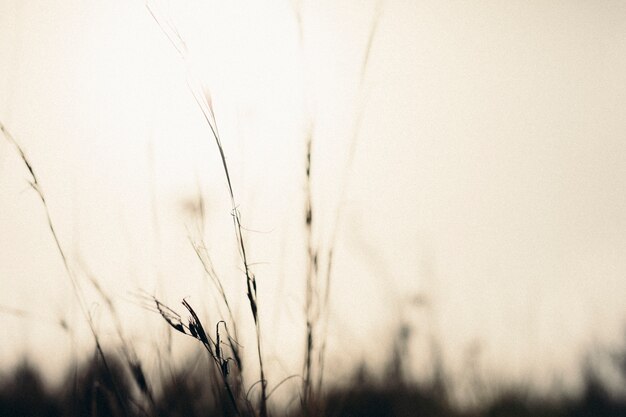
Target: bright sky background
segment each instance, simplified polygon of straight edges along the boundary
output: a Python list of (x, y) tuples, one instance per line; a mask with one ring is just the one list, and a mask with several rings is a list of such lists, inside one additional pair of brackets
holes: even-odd
[[(140, 1), (36, 1), (0, 0), (0, 120), (22, 145), (39, 176), (56, 228), (75, 265), (81, 259), (116, 299), (125, 321), (145, 349), (167, 329), (159, 317), (138, 308), (132, 294), (140, 289), (163, 296), (172, 306), (187, 295), (193, 305), (210, 306), (212, 297), (187, 239), (198, 232), (188, 210), (200, 188), (207, 203), (205, 241), (228, 290), (240, 301), (240, 315), (248, 321), (242, 276), (238, 271), (227, 191), (217, 149), (187, 86), (188, 71), (201, 79), (211, 94), (247, 235), (257, 274), (268, 361), (280, 376), (298, 372), (303, 336), (303, 217), (306, 132), (313, 131), (313, 182), (317, 240), (327, 244), (338, 205), (342, 207), (330, 335), (334, 366), (347, 366), (360, 356), (381, 363), (379, 346), (388, 346), (400, 318), (414, 324), (415, 362), (423, 362), (422, 337), (432, 331), (440, 337), (447, 361), (459, 367), (468, 349), (480, 343), (485, 367), (521, 377), (530, 371), (543, 377), (572, 370), (593, 342), (616, 343), (624, 339), (626, 287), (626, 2), (536, 1), (481, 2), (427, 1), (258, 3), (192, 1), (163, 3), (160, 10), (176, 23), (191, 52), (183, 62)], [(35, 319), (0, 314), (0, 362), (10, 364), (23, 352), (69, 358), (74, 339), (49, 323), (64, 318), (77, 326), (81, 321), (37, 197), (28, 186), (28, 175), (12, 148), (0, 140), (0, 306), (28, 311)], [(364, 53), (378, 9), (379, 16), (366, 70), (360, 83)], [(90, 306), (105, 335), (109, 320), (103, 307)], [(348, 148), (356, 129), (357, 147), (351, 164)], [(418, 295), (428, 298), (430, 308), (414, 306)], [(63, 360), (45, 365), (59, 370)]]

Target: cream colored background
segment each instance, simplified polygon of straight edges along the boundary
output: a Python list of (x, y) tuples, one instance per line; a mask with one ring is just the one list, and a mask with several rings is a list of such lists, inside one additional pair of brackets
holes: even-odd
[[(303, 212), (305, 136), (310, 125), (314, 130), (313, 183), (320, 242), (328, 241), (337, 204), (344, 204), (345, 216), (338, 235), (337, 276), (334, 280), (330, 360), (339, 376), (362, 356), (374, 364), (384, 362), (380, 349), (391, 344), (395, 327), (401, 318), (413, 324), (414, 372), (427, 365), (423, 337), (430, 332), (440, 338), (448, 365), (460, 372), (467, 350), (479, 343), (485, 369), (517, 377), (531, 375), (546, 384), (557, 374), (573, 375), (581, 353), (593, 344), (623, 341), (626, 289), (626, 4), (619, 1), (518, 1), (494, 2), (420, 1), (290, 3), (284, 0), (264, 4), (188, 1), (163, 8), (178, 26), (190, 49), (189, 64), (211, 92), (245, 226), (256, 231), (247, 235), (258, 278), (266, 351), (276, 378), (298, 372), (303, 333)], [(167, 333), (160, 318), (137, 307), (136, 290), (157, 293), (174, 306), (182, 296), (210, 311), (213, 299), (187, 240), (196, 224), (185, 209), (201, 187), (207, 203), (206, 242), (244, 321), (248, 320), (241, 276), (238, 269), (225, 184), (216, 149), (186, 84), (186, 67), (140, 1), (0, 1), (0, 118), (24, 147), (39, 176), (57, 229), (74, 262), (81, 259), (115, 298), (129, 332), (149, 358), (154, 358), (153, 342)], [(11, 147), (0, 141), (0, 306), (25, 310), (35, 318), (0, 315), (0, 361), (7, 366), (27, 352), (52, 371), (90, 343), (47, 228), (41, 205), (27, 184), (28, 175)], [(114, 340), (106, 310), (88, 290), (91, 310), (102, 333)], [(363, 55), (378, 6), (380, 15), (361, 89), (359, 83)], [(49, 324), (63, 317), (77, 330), (74, 337)], [(347, 164), (349, 141), (357, 127), (359, 134), (353, 164)], [(191, 341), (177, 341), (182, 352), (195, 349)], [(427, 308), (411, 302), (417, 295), (429, 300)]]

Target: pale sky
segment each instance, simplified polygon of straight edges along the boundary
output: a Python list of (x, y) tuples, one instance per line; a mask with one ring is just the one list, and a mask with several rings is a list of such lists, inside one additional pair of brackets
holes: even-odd
[[(595, 342), (616, 343), (623, 340), (626, 291), (626, 3), (619, 1), (554, 1), (460, 2), (456, 1), (316, 2), (252, 4), (207, 1), (161, 2), (161, 11), (175, 22), (190, 51), (184, 62), (140, 1), (36, 1), (0, 0), (0, 120), (23, 146), (40, 179), (57, 231), (73, 262), (86, 264), (115, 298), (130, 330), (146, 350), (166, 326), (159, 318), (138, 308), (132, 294), (139, 290), (159, 294), (174, 306), (183, 296), (210, 311), (214, 301), (187, 238), (198, 233), (184, 208), (201, 190), (206, 201), (205, 243), (246, 321), (244, 281), (236, 258), (227, 190), (217, 150), (186, 82), (196, 76), (210, 92), (228, 161), (257, 276), (268, 360), (280, 376), (300, 371), (298, 348), (303, 347), (304, 169), (306, 134), (313, 131), (313, 176), (316, 240), (328, 244), (338, 205), (342, 207), (333, 292), (330, 363), (347, 367), (360, 357), (382, 361), (376, 346), (388, 346), (400, 317), (413, 324), (416, 370), (424, 360), (421, 337), (429, 331), (439, 335), (448, 363), (459, 367), (468, 348), (480, 343), (486, 368), (514, 375), (572, 373), (581, 354)], [(22, 309), (37, 317), (28, 319), (1, 314), (0, 361), (11, 364), (25, 350), (39, 357), (50, 352), (69, 359), (73, 339), (89, 340), (87, 335), (70, 337), (48, 323), (62, 318), (83, 327), (47, 226), (44, 211), (28, 183), (28, 174), (4, 138), (0, 143), (0, 307)], [(90, 304), (98, 325), (106, 332), (109, 321), (104, 307)], [(365, 73), (360, 73), (373, 22), (377, 22)], [(430, 310), (411, 304), (418, 294), (430, 299)], [(356, 130), (356, 149), (351, 164), (348, 150)]]

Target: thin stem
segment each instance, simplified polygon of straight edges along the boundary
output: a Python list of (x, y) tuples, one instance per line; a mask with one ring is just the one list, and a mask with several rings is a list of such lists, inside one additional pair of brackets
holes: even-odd
[(111, 377), (116, 397), (122, 408), (125, 415), (129, 415), (125, 402), (115, 382), (107, 360), (105, 356), (91, 316), (88, 310), (79, 285), (73, 271), (70, 267), (66, 253), (58, 237), (50, 212), (48, 205), (33, 167), (26, 155), (23, 149), (6, 128), (0, 121), (0, 130), (8, 141), (14, 146), (20, 157), (30, 174), (31, 178), (30, 187), (35, 191), (41, 202), (45, 213), (47, 223), (58, 252), (62, 260), (65, 271), (71, 283), (72, 288), (79, 305), (80, 309), (88, 324), (90, 330), (94, 338), (96, 348), (103, 361), (106, 372)]

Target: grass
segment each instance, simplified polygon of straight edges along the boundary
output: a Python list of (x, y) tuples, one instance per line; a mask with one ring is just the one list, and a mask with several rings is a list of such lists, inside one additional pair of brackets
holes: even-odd
[[(198, 358), (191, 358), (187, 364), (160, 381), (152, 403), (134, 386), (135, 382), (123, 356), (111, 356), (106, 368), (98, 352), (68, 372), (62, 382), (55, 386), (46, 386), (38, 370), (25, 360), (0, 380), (0, 415), (7, 417), (20, 416), (182, 416), (252, 416), (260, 414), (250, 403), (241, 402), (246, 395), (240, 387), (231, 385), (232, 393), (228, 393), (223, 377), (215, 373), (215, 365), (222, 363), (209, 334), (193, 336), (189, 327), (167, 316), (177, 328), (182, 325), (186, 335), (206, 340), (214, 363), (206, 361), (198, 366)], [(348, 383), (327, 388), (324, 394), (315, 397), (318, 415), (333, 416), (372, 416), (525, 417), (606, 416), (617, 417), (626, 415), (626, 399), (612, 394), (612, 389), (587, 362), (581, 366), (584, 377), (582, 390), (578, 396), (560, 395), (540, 396), (527, 386), (512, 386), (496, 391), (495, 384), (490, 399), (470, 407), (461, 407), (449, 398), (448, 391), (432, 380), (419, 383), (406, 379), (399, 374), (404, 358), (392, 353), (388, 359), (387, 372), (374, 374), (364, 365), (357, 369)], [(304, 417), (310, 412), (298, 406), (268, 409), (269, 414), (279, 417)], [(231, 394), (238, 398), (237, 407), (233, 406)], [(448, 378), (444, 381), (449, 386), (454, 384), (454, 379)], [(622, 369), (622, 382), (626, 382), (626, 372)], [(122, 393), (121, 400), (115, 394), (115, 389)], [(626, 354), (625, 347), (620, 356), (622, 361)], [(202, 332), (197, 326), (194, 331)]]
[[(311, 187), (311, 135), (307, 141), (305, 179), (306, 183), (304, 220), (307, 252), (306, 301), (306, 339), (303, 374), (290, 377), (302, 379), (301, 391), (290, 393), (297, 403), (277, 403), (269, 408), (269, 399), (287, 380), (275, 381), (271, 391), (264, 375), (255, 276), (249, 269), (240, 215), (236, 207), (232, 185), (228, 179), (228, 187), (233, 209), (234, 228), (246, 283), (246, 294), (255, 328), (260, 379), (249, 383), (242, 378), (245, 361), (240, 352), (235, 320), (228, 297), (202, 243), (193, 243), (193, 248), (227, 311), (226, 317), (207, 325), (187, 300), (181, 300), (188, 317), (184, 318), (172, 308), (151, 295), (143, 295), (144, 305), (159, 315), (176, 332), (196, 340), (204, 350), (208, 361), (194, 359), (189, 365), (160, 374), (160, 379), (149, 378), (131, 340), (126, 336), (114, 302), (93, 275), (81, 264), (82, 274), (73, 269), (58, 238), (42, 187), (26, 153), (4, 125), (0, 124), (0, 130), (15, 149), (31, 178), (31, 185), (41, 201), (52, 237), (66, 270), (79, 305), (84, 306), (83, 286), (89, 284), (103, 301), (115, 325), (119, 347), (105, 351), (91, 316), (85, 308), (81, 309), (93, 336), (94, 352), (90, 359), (70, 366), (62, 383), (52, 387), (45, 385), (39, 371), (25, 360), (9, 374), (3, 376), (0, 385), (0, 416), (199, 416), (204, 415), (265, 417), (269, 415), (291, 417), (326, 415), (333, 416), (445, 416), (457, 417), (507, 416), (626, 416), (626, 397), (616, 395), (590, 362), (582, 364), (583, 388), (579, 396), (541, 396), (523, 385), (496, 391), (487, 396), (477, 392), (475, 397), (484, 399), (470, 407), (463, 407), (451, 397), (456, 381), (445, 374), (445, 365), (441, 359), (432, 364), (433, 370), (431, 379), (418, 383), (406, 373), (409, 354), (406, 345), (410, 329), (400, 325), (384, 372), (376, 374), (362, 365), (347, 384), (330, 386), (321, 383), (321, 360), (314, 361), (314, 352), (323, 352), (323, 348), (316, 350), (314, 329), (320, 317), (318, 249), (314, 242), (313, 228), (314, 220)], [(626, 384), (626, 348), (609, 356), (622, 382)], [(216, 142), (223, 158), (225, 176), (229, 178), (227, 166), (219, 138), (215, 132)], [(28, 311), (12, 310), (6, 313), (28, 318)], [(254, 391), (260, 391), (257, 400), (252, 399)], [(313, 384), (315, 370), (319, 379)], [(67, 323), (57, 324), (67, 330)], [(475, 390), (484, 390), (483, 384)]]
[[(305, 232), (304, 339), (302, 374), (278, 381), (267, 381), (265, 370), (257, 279), (251, 268), (242, 219), (210, 96), (205, 93), (197, 79), (190, 73), (189, 88), (202, 112), (220, 157), (230, 205), (236, 246), (246, 290), (244, 294), (254, 330), (258, 379), (248, 382), (244, 377), (244, 366), (248, 366), (239, 346), (238, 323), (232, 310), (230, 300), (202, 242), (191, 242), (206, 275), (215, 288), (226, 314), (214, 321), (203, 320), (188, 300), (181, 300), (187, 318), (151, 294), (142, 294), (141, 299), (144, 306), (160, 316), (173, 331), (196, 341), (205, 356), (191, 358), (188, 364), (178, 368), (171, 367), (156, 378), (149, 376), (132, 340), (124, 333), (123, 322), (112, 299), (94, 275), (82, 264), (80, 272), (72, 267), (66, 251), (58, 237), (45, 195), (32, 164), (25, 151), (4, 125), (0, 123), (0, 131), (15, 150), (29, 174), (29, 183), (41, 202), (53, 242), (62, 261), (77, 303), (93, 337), (94, 353), (88, 360), (70, 365), (61, 383), (55, 386), (47, 386), (38, 370), (25, 360), (0, 380), (0, 416), (217, 416), (292, 417), (326, 415), (331, 416), (447, 416), (455, 417), (502, 416), (626, 416), (626, 401), (610, 393), (611, 389), (591, 366), (583, 366), (584, 386), (580, 397), (561, 396), (555, 399), (528, 394), (526, 387), (516, 387), (499, 392), (471, 407), (462, 407), (450, 397), (456, 380), (446, 375), (443, 361), (433, 362), (433, 378), (419, 383), (407, 376), (406, 328), (400, 324), (394, 348), (389, 354), (384, 372), (376, 374), (363, 365), (357, 369), (347, 385), (329, 385), (324, 383), (324, 375), (330, 293), (333, 276), (333, 258), (343, 207), (340, 202), (328, 246), (320, 245), (315, 236), (317, 217), (313, 192), (314, 168), (314, 130), (312, 126), (305, 139), (303, 228)], [(87, 284), (94, 290), (105, 306), (114, 325), (119, 345), (114, 349), (106, 350), (85, 302), (84, 288)], [(186, 47), (175, 26), (157, 10), (148, 9), (184, 61), (187, 57)], [(349, 184), (348, 175), (357, 144), (363, 111), (360, 107), (355, 118), (354, 135), (351, 139), (345, 176), (341, 185), (343, 195)], [(288, 393), (295, 401), (270, 404), (270, 399), (289, 379), (301, 379), (300, 390)], [(359, 81), (360, 88), (365, 78), (378, 20), (377, 14), (367, 41)], [(626, 353), (622, 353), (618, 365), (622, 382), (626, 384)], [(13, 309), (10, 314), (26, 317), (29, 312)]]

